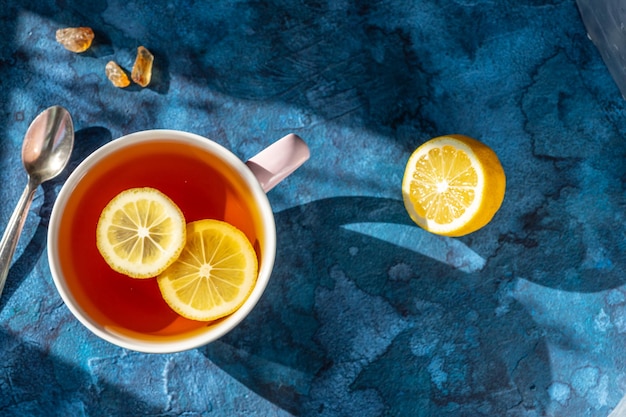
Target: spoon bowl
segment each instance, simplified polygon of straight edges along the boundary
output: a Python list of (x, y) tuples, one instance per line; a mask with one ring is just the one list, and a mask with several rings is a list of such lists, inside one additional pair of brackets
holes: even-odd
[(22, 162), (27, 173), (32, 177), (36, 177), (42, 182), (52, 179), (62, 171), (68, 162), (73, 146), (73, 124), (69, 112), (60, 106), (53, 106), (37, 116), (31, 124), (25, 136), (22, 148)]
[(22, 162), (28, 176), (28, 181), (25, 189), (10, 219), (0, 244), (0, 296), (3, 290), (14, 253), (33, 197), (37, 188), (40, 184), (53, 178), (62, 172), (70, 158), (74, 142), (74, 132), (72, 119), (68, 111), (61, 106), (54, 106), (45, 110), (36, 117), (30, 125), (26, 133), (22, 148)]

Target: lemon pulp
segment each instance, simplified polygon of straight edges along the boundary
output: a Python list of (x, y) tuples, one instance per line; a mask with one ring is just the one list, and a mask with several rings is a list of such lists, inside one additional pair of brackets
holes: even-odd
[(154, 188), (145, 187), (125, 190), (116, 196), (105, 206), (98, 221), (96, 233), (96, 242), (99, 251), (109, 266), (116, 271), (134, 278), (147, 278), (156, 276), (177, 259), (184, 246), (186, 233), (185, 220), (181, 211), (169, 197)]
[(244, 233), (235, 227), (223, 221), (208, 219), (189, 223), (186, 230), (187, 239), (185, 247), (177, 260), (156, 278), (162, 295), (172, 309), (182, 316), (192, 320), (211, 321), (233, 313), (245, 302), (255, 285), (258, 271), (258, 263), (255, 251)]
[(426, 230), (436, 234), (451, 236), (460, 236), (476, 231), (489, 223), (501, 205), (504, 197), (506, 179), (501, 163), (492, 149), (477, 140), (461, 135), (448, 135), (429, 140), (416, 149), (407, 162), (402, 184), (402, 190), (404, 205), (413, 221)]

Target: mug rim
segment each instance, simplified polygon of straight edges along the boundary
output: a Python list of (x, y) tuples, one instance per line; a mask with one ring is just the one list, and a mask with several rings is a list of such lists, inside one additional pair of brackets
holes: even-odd
[[(112, 140), (93, 151), (72, 171), (62, 186), (53, 205), (47, 236), (47, 249), (49, 266), (55, 286), (64, 303), (75, 318), (94, 334), (100, 338), (120, 347), (146, 353), (173, 353), (193, 349), (205, 345), (222, 337), (238, 325), (254, 308), (264, 293), (272, 272), (276, 254), (276, 231), (274, 215), (266, 193), (257, 179), (243, 161), (227, 148), (208, 138), (192, 133), (178, 130), (162, 129), (151, 129), (131, 133)], [(252, 194), (253, 200), (257, 203), (264, 232), (264, 237), (261, 248), (262, 261), (258, 272), (257, 281), (252, 292), (241, 307), (231, 314), (206, 327), (195, 331), (188, 337), (179, 337), (156, 336), (143, 340), (135, 339), (128, 335), (119, 333), (96, 322), (82, 309), (67, 286), (60, 266), (57, 242), (62, 214), (74, 188), (91, 168), (103, 158), (126, 147), (159, 139), (178, 141), (209, 151), (233, 168), (248, 186)]]

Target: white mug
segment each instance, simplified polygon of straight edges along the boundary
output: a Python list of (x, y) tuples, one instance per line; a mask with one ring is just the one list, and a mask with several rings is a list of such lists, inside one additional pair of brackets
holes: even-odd
[[(265, 193), (291, 173), (309, 158), (309, 149), (298, 136), (290, 134), (271, 145), (245, 163), (224, 147), (213, 141), (194, 134), (172, 130), (149, 130), (130, 134), (105, 144), (90, 155), (73, 171), (63, 186), (53, 207), (48, 234), (48, 259), (55, 286), (71, 313), (88, 329), (100, 338), (124, 348), (148, 353), (171, 353), (195, 348), (216, 340), (231, 330), (247, 316), (262, 296), (271, 275), (276, 253), (276, 232), (273, 213)], [(253, 244), (259, 261), (258, 277), (253, 291), (241, 307), (227, 317), (211, 322), (196, 322), (177, 315), (161, 300), (155, 279), (138, 280), (120, 275), (108, 268), (97, 251), (95, 229), (100, 212), (112, 197), (125, 189), (146, 186), (156, 188), (168, 195), (182, 210), (188, 222), (207, 217), (227, 221), (244, 231)]]

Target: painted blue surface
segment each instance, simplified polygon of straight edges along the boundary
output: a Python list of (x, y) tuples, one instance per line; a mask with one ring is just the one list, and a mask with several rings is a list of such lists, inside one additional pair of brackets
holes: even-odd
[[(296, 0), (184, 2), (122, 1), (8, 1), (0, 6), (0, 222), (5, 225), (26, 181), (19, 159), (22, 138), (31, 120), (44, 108), (58, 103), (71, 111), (76, 127), (76, 146), (69, 171), (37, 192), (0, 305), (0, 416), (178, 416), (607, 416), (626, 391), (625, 129), (624, 100), (586, 32), (574, 0), (532, 0), (312, 1)], [(212, 138), (245, 159), (288, 132), (298, 133), (310, 145), (313, 158), (269, 195), (277, 220), (278, 246), (276, 268), (264, 298), (246, 321), (220, 341), (193, 351), (169, 355), (147, 355), (124, 350), (97, 339), (73, 318), (54, 289), (46, 258), (46, 233), (50, 212), (64, 176), (94, 149), (121, 135), (149, 128), (182, 129)], [(498, 153), (507, 174), (507, 192), (503, 206), (489, 226), (464, 238), (450, 239), (430, 235), (412, 224), (401, 203), (400, 183), (410, 151), (432, 136), (459, 132), (484, 141)], [(113, 58), (128, 69), (141, 43), (156, 55), (155, 79), (149, 88), (115, 89), (104, 77), (104, 65)], [(79, 55), (64, 50), (53, 38), (57, 27), (93, 26), (97, 41), (90, 51)]]

